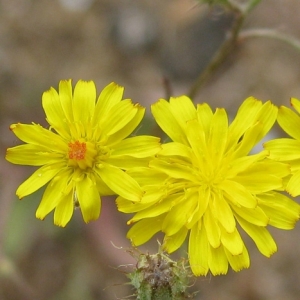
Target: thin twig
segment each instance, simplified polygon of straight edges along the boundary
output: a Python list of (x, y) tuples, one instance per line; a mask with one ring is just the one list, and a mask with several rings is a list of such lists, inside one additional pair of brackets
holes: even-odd
[(293, 47), (297, 50), (300, 51), (300, 40), (296, 38), (287, 35), (272, 29), (250, 29), (248, 30), (240, 31), (239, 38), (241, 40), (248, 38), (262, 37), (267, 38), (271, 38), (277, 40), (282, 41)]
[(204, 71), (200, 74), (191, 87), (188, 95), (192, 100), (200, 90), (205, 83), (207, 82), (217, 69), (224, 62), (235, 47), (237, 42), (240, 31), (246, 17), (262, 0), (250, 0), (245, 3), (235, 0), (228, 0), (227, 4), (231, 11), (235, 12), (235, 19), (232, 26), (227, 39), (225, 40)]
[(236, 12), (236, 17), (232, 26), (230, 33), (228, 37), (223, 43), (209, 64), (205, 69), (198, 77), (195, 81), (190, 90), (188, 95), (193, 101), (193, 99), (201, 88), (213, 74), (216, 70), (226, 59), (235, 47), (238, 35), (245, 18), (244, 14), (240, 12)]

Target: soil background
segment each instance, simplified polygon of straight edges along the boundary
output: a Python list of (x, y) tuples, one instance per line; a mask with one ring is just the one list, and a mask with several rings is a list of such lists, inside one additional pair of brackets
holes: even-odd
[[(16, 122), (27, 123), (35, 122), (47, 127), (41, 103), (41, 94), (52, 86), (57, 88), (59, 80), (72, 78), (74, 84), (79, 79), (94, 80), (99, 91), (112, 80), (125, 87), (125, 96), (147, 107), (147, 118), (139, 130), (149, 133), (155, 126), (148, 107), (160, 98), (165, 98), (168, 91), (173, 96), (186, 94), (196, 78), (203, 70), (225, 37), (233, 17), (219, 8), (212, 10), (209, 6), (190, 0), (0, 0), (0, 238), (0, 299), (7, 300), (69, 300), (124, 299), (133, 293), (127, 284), (125, 273), (130, 270), (135, 261), (127, 250), (131, 247), (126, 237), (128, 216), (117, 213), (113, 197), (103, 199), (100, 219), (87, 225), (83, 222), (80, 211), (76, 211), (72, 220), (65, 229), (54, 227), (52, 213), (42, 222), (35, 219), (35, 211), (41, 198), (42, 190), (19, 201), (15, 195), (15, 190), (34, 170), (29, 167), (12, 165), (4, 160), (6, 147), (16, 146), (20, 142), (9, 130), (9, 125)], [(225, 107), (233, 118), (237, 108), (246, 97), (253, 96), (264, 101), (271, 100), (278, 105), (289, 105), (290, 97), (300, 98), (300, 52), (281, 41), (262, 38), (251, 38), (241, 41), (228, 59), (205, 85), (194, 99), (195, 103), (207, 102), (213, 107)], [(209, 276), (196, 279), (193, 289), (199, 291), (195, 300), (298, 300), (300, 296), (300, 228), (299, 223), (293, 231), (283, 231), (270, 229), (278, 244), (278, 252), (269, 259), (262, 256), (249, 238), (245, 237), (251, 260), (251, 268), (238, 273), (231, 271), (225, 276)], [(260, 28), (274, 29), (300, 39), (300, 2), (296, 0), (264, 0), (249, 14), (243, 29)], [(158, 249), (156, 239), (162, 239), (159, 235), (140, 249), (152, 253)], [(187, 249), (186, 245), (171, 257), (186, 256)], [(272, 137), (283, 134), (278, 130), (274, 130)]]

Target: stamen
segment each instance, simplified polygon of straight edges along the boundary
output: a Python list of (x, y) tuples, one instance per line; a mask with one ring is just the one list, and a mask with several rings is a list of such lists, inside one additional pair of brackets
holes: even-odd
[(83, 142), (75, 141), (74, 143), (70, 142), (69, 144), (68, 142), (69, 149), (68, 156), (69, 154), (69, 159), (73, 159), (79, 161), (77, 160), (81, 160), (85, 159), (86, 149), (87, 151), (86, 144), (87, 143)]

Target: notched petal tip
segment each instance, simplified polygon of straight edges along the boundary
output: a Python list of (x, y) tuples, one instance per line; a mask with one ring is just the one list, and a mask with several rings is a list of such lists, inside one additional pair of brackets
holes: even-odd
[(9, 153), (11, 148), (7, 148), (5, 154), (5, 160), (8, 160), (9, 162), (8, 157)]
[(294, 198), (300, 195), (300, 194), (295, 192), (291, 192), (287, 189), (286, 188), (286, 192), (291, 196)]
[(276, 253), (278, 249), (276, 245), (276, 249), (273, 249), (273, 250), (269, 252), (269, 256), (266, 255), (267, 258), (269, 258), (274, 254)]
[(136, 108), (140, 109), (141, 110), (145, 110), (145, 107), (139, 103), (135, 103), (132, 105)]
[(83, 214), (83, 211), (82, 213), (83, 219), (86, 224), (90, 223), (91, 221), (95, 221), (99, 219), (100, 215), (100, 211), (96, 213), (96, 209), (94, 214), (90, 213)]
[(95, 84), (93, 80), (87, 80), (79, 79), (76, 84), (76, 85), (81, 84), (88, 84), (86, 83), (91, 84), (89, 83)]
[(42, 221), (44, 221), (46, 216), (38, 215), (40, 214), (36, 213), (36, 218)]
[(19, 193), (19, 188), (21, 187), (18, 187), (17, 191), (16, 189), (16, 195), (19, 199), (20, 200), (21, 200), (25, 197), (23, 196)]
[(124, 91), (124, 87), (120, 85), (113, 81), (107, 85), (106, 85), (105, 89), (107, 87), (112, 87), (118, 89), (123, 89)]
[(65, 228), (67, 224), (65, 224), (54, 222), (55, 225), (62, 228)]

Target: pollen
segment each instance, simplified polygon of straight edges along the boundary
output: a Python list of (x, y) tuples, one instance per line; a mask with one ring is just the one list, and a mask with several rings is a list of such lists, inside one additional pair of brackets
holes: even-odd
[(74, 141), (76, 142), (72, 142), (68, 143), (69, 148), (69, 152), (68, 153), (69, 159), (77, 160), (77, 161), (85, 159), (85, 155), (87, 150), (86, 143), (84, 142)]

